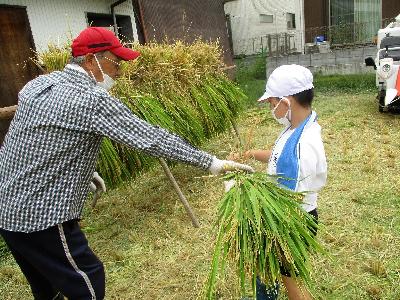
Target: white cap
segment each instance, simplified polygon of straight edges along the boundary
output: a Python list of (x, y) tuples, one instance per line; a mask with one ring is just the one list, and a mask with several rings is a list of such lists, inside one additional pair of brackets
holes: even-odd
[(291, 64), (293, 65), (284, 65), (280, 66), (273, 71), (269, 77), (267, 81), (265, 93), (260, 97), (258, 101), (264, 101), (268, 98), (272, 97), (276, 97), (280, 98), (293, 95), (309, 89), (313, 88), (313, 76), (309, 69), (299, 65)]

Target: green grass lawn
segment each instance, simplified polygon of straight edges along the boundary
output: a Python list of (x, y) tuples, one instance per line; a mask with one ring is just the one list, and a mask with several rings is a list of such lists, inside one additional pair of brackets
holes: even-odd
[[(313, 273), (314, 286), (313, 291), (316, 299), (380, 299), (395, 300), (400, 299), (400, 184), (400, 161), (398, 157), (400, 142), (400, 116), (378, 113), (374, 91), (363, 92), (359, 90), (332, 93), (317, 88), (315, 107), (322, 127), (329, 167), (328, 184), (320, 194), (319, 203), (320, 220), (325, 226), (317, 235), (329, 254), (315, 257)], [(189, 219), (161, 168), (157, 167), (123, 187), (111, 191), (100, 199), (95, 210), (86, 209), (82, 223), (91, 246), (105, 264), (107, 280), (106, 299), (199, 299), (208, 274), (215, 236), (212, 227), (215, 218), (217, 204), (223, 193), (223, 186), (220, 179), (208, 177), (207, 173), (192, 167), (178, 165), (172, 170), (202, 224), (200, 229), (193, 228)], [(258, 148), (270, 148), (281, 129), (271, 117), (268, 109), (252, 106), (242, 116), (238, 124), (241, 134), (248, 144)], [(0, 299), (31, 299), (29, 287), (11, 256), (1, 256), (0, 269)], [(223, 158), (237, 145), (234, 133), (227, 133), (208, 142), (202, 148)], [(229, 267), (227, 276), (220, 280), (218, 299), (237, 299), (238, 283), (232, 271)], [(241, 84), (253, 102), (261, 94), (264, 88), (264, 80), (252, 80)], [(265, 170), (266, 166), (249, 162), (259, 170)]]

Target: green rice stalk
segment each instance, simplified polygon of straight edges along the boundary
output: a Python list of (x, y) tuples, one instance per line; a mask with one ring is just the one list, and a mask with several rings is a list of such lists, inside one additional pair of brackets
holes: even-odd
[(223, 274), (225, 265), (228, 261), (235, 264), (242, 296), (246, 295), (246, 283), (251, 283), (254, 296), (256, 287), (255, 283), (258, 275), (267, 285), (273, 286), (277, 280), (281, 280), (280, 267), (284, 266), (292, 277), (303, 281), (307, 287), (310, 283), (310, 252), (323, 252), (322, 248), (310, 231), (310, 228), (317, 228), (317, 224), (311, 216), (301, 208), (300, 204), (303, 194), (293, 192), (279, 187), (276, 183), (276, 177), (272, 177), (263, 173), (246, 174), (240, 173), (233, 173), (224, 177), (225, 180), (235, 179), (236, 185), (223, 196), (219, 206), (217, 224), (217, 234), (211, 269), (207, 283), (206, 294), (206, 299), (214, 299), (218, 274)]
[(71, 51), (70, 47), (71, 43), (70, 41), (65, 44), (58, 46), (53, 43), (48, 43), (48, 50), (43, 52), (35, 52), (36, 56), (31, 60), (40, 67), (45, 66), (45, 71), (49, 73), (55, 71), (62, 71), (65, 66), (68, 62), (71, 57)]
[(98, 170), (102, 177), (107, 179), (107, 182), (110, 183), (118, 184), (122, 183), (122, 178), (130, 178), (130, 173), (126, 166), (122, 161), (118, 153), (117, 149), (109, 138), (104, 138), (102, 143), (98, 160), (97, 165)]

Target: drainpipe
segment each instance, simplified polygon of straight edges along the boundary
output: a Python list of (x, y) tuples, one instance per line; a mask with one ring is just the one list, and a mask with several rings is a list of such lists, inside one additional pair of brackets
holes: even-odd
[(113, 23), (115, 35), (118, 37), (118, 29), (117, 25), (115, 12), (114, 8), (119, 5), (123, 3), (124, 2), (126, 2), (126, 0), (120, 0), (114, 3), (110, 6), (111, 10), (112, 18), (113, 16)]

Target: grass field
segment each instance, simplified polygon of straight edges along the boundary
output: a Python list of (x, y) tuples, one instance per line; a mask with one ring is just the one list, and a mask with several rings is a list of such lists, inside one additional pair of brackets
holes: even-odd
[[(312, 291), (316, 299), (379, 299), (400, 300), (400, 198), (400, 161), (398, 157), (400, 142), (400, 120), (398, 116), (378, 113), (374, 90), (345, 86), (332, 93), (329, 82), (317, 88), (314, 107), (319, 115), (319, 121), (322, 127), (329, 167), (328, 184), (320, 194), (319, 203), (320, 220), (324, 225), (318, 236), (328, 252), (328, 256), (319, 256), (314, 259), (313, 279), (315, 283)], [(221, 179), (208, 177), (206, 173), (192, 167), (177, 164), (173, 172), (201, 222), (201, 229), (193, 228), (169, 182), (159, 166), (123, 187), (109, 192), (101, 198), (95, 210), (87, 208), (82, 223), (91, 246), (105, 264), (107, 281), (106, 299), (201, 299), (202, 289), (208, 274), (214, 239), (212, 228), (215, 217), (217, 204), (224, 191)], [(271, 118), (269, 110), (251, 105), (241, 118), (239, 124), (242, 137), (251, 142), (256, 148), (270, 148), (281, 129)], [(10, 256), (1, 256), (0, 269), (0, 299), (14, 300), (31, 298), (28, 285)], [(226, 133), (204, 145), (203, 149), (222, 157), (226, 157), (237, 142), (234, 133)], [(237, 299), (237, 280), (229, 268), (228, 275), (220, 281), (218, 299)], [(248, 80), (241, 83), (253, 102), (263, 92), (264, 80)], [(264, 165), (248, 162), (260, 170), (266, 169)], [(286, 299), (283, 292), (281, 299)]]

